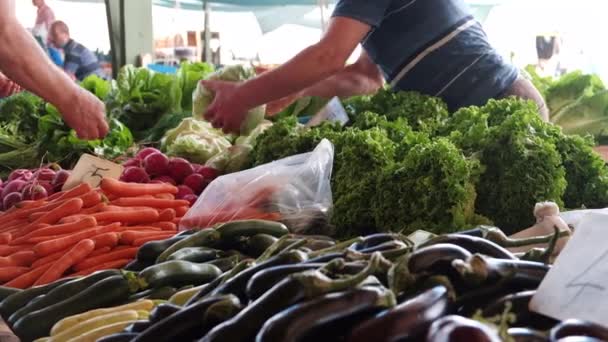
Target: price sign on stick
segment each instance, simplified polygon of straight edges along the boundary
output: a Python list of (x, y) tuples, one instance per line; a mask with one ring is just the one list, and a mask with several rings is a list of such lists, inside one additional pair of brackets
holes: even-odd
[(123, 171), (123, 166), (117, 164), (88, 154), (83, 154), (77, 163), (74, 169), (61, 190), (68, 190), (82, 183), (87, 183), (93, 187), (97, 187), (103, 178), (111, 178), (118, 179), (121, 175)]
[(545, 315), (561, 320), (573, 318), (585, 320), (608, 327), (608, 215), (594, 213), (584, 217), (579, 224), (574, 234), (539, 287), (530, 304), (530, 309)]

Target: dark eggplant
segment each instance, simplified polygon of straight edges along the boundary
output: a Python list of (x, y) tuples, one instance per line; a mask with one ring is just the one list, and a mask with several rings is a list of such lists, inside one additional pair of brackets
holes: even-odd
[(464, 248), (473, 254), (477, 253), (500, 259), (505, 259), (518, 260), (511, 252), (495, 243), (480, 237), (460, 234), (449, 234), (447, 235), (440, 235), (426, 242), (420, 246), (421, 248), (437, 244), (453, 244)]
[(222, 252), (218, 250), (206, 247), (188, 247), (179, 250), (170, 255), (166, 260), (180, 260), (198, 263), (214, 260), (222, 256)]
[(234, 294), (243, 302), (247, 302), (246, 290), (249, 280), (258, 272), (273, 266), (298, 263), (306, 259), (306, 255), (299, 251), (295, 250), (286, 253), (277, 255), (265, 261), (243, 271), (238, 274), (213, 290), (209, 295)]
[(244, 249), (243, 247), (244, 252), (248, 254), (253, 257), (259, 257), (268, 248), (278, 240), (277, 238), (271, 235), (265, 234), (258, 234), (249, 238), (246, 243)]
[(431, 342), (500, 342), (502, 341), (497, 332), (488, 327), (476, 321), (459, 316), (446, 316), (436, 321), (430, 326), (426, 341)]
[(380, 233), (367, 236), (360, 242), (353, 243), (349, 248), (359, 252), (363, 252), (363, 250), (377, 246), (384, 243), (397, 240), (395, 234), (387, 233)]
[(183, 309), (175, 312), (154, 323), (133, 340), (135, 342), (141, 342), (148, 341), (152, 342), (191, 341), (199, 338), (206, 334), (213, 325), (206, 322), (205, 315), (211, 306), (222, 301), (229, 301), (233, 307), (238, 308), (240, 304), (238, 300), (235, 296), (229, 295), (227, 296), (215, 296), (207, 298)]
[(249, 260), (243, 260), (238, 264), (231, 270), (222, 274), (222, 275), (211, 282), (202, 287), (198, 292), (187, 301), (186, 306), (192, 305), (211, 293), (215, 289), (239, 273), (251, 267), (253, 261)]
[(496, 283), (502, 280), (505, 284), (516, 285), (525, 289), (536, 289), (540, 284), (551, 267), (543, 263), (518, 260), (510, 260), (491, 258), (476, 254), (467, 261), (465, 267), (456, 267), (460, 270), (464, 277), (476, 283)]
[(161, 300), (167, 300), (176, 293), (179, 291), (175, 288), (170, 286), (164, 286), (157, 288), (151, 288), (134, 294), (129, 297), (129, 302), (134, 301), (142, 299)]
[(139, 320), (134, 322), (125, 328), (123, 332), (128, 333), (138, 333), (142, 332), (152, 325), (152, 323), (148, 320)]
[(348, 340), (353, 342), (364, 341), (394, 341), (404, 339), (419, 339), (425, 335), (430, 325), (436, 320), (444, 316), (449, 312), (450, 302), (448, 290), (443, 286), (436, 286), (399, 305), (394, 308), (387, 310), (362, 323), (353, 330), (350, 334)]
[(246, 293), (249, 300), (253, 301), (257, 299), (279, 282), (291, 274), (318, 268), (322, 267), (325, 264), (319, 263), (311, 263), (309, 264), (304, 264), (282, 265), (270, 267), (260, 271), (253, 275), (247, 284)]
[(498, 299), (491, 303), (483, 309), (483, 313), (484, 317), (491, 317), (500, 315), (504, 313), (506, 306), (510, 303), (511, 307), (510, 311), (516, 313), (516, 320), (510, 325), (515, 326), (522, 326), (529, 327), (541, 330), (545, 330), (549, 329), (558, 323), (556, 320), (534, 312), (529, 310), (529, 303), (536, 292), (535, 290), (531, 290), (510, 294)]
[(357, 275), (333, 281), (318, 270), (312, 270), (290, 275), (272, 288), (261, 297), (251, 303), (233, 318), (217, 326), (201, 339), (200, 342), (225, 341), (250, 341), (254, 339), (259, 330), (269, 318), (290, 306), (299, 302), (304, 299), (320, 296), (327, 293), (341, 291), (353, 287), (362, 282), (378, 268), (379, 258), (374, 254), (367, 268)]
[(154, 260), (143, 261), (138, 259), (135, 259), (132, 261), (124, 267), (123, 266), (123, 270), (134, 272), (139, 272), (145, 269), (146, 268), (151, 266), (155, 264)]
[(134, 333), (121, 332), (123, 333), (119, 333), (106, 336), (99, 339), (98, 338), (96, 342), (128, 342), (132, 340), (138, 336), (140, 334), (132, 332)]
[(511, 339), (515, 342), (546, 342), (547, 338), (545, 334), (539, 331), (534, 330), (526, 328), (508, 328), (507, 333)]
[(608, 341), (608, 329), (594, 323), (573, 319), (564, 321), (552, 328), (549, 333), (549, 341), (554, 342), (569, 337), (582, 337), (582, 336), (595, 338), (604, 341)]
[(432, 274), (436, 273), (443, 274), (448, 273), (452, 268), (451, 263), (455, 260), (467, 260), (473, 255), (462, 247), (450, 244), (436, 244), (413, 251), (409, 257), (408, 266), (409, 271), (413, 274)]
[[(376, 311), (395, 305), (394, 295), (387, 289), (380, 287), (363, 287), (345, 292), (333, 293), (293, 306), (275, 315), (267, 321), (257, 335), (256, 342), (270, 342), (318, 340), (312, 336), (327, 336), (323, 333), (328, 327), (333, 328), (334, 323), (363, 313)], [(342, 330), (342, 334), (349, 332)]]
[(150, 313), (149, 321), (152, 323), (156, 323), (169, 316), (181, 310), (182, 307), (168, 303), (162, 303), (155, 307)]

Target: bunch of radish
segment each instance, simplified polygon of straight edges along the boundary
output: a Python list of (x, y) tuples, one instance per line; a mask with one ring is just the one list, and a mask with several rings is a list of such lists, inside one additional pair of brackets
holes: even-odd
[(197, 164), (194, 164), (182, 158), (170, 158), (157, 149), (153, 148), (144, 148), (137, 153), (135, 157), (130, 159), (122, 164), (125, 168), (121, 177), (121, 181), (133, 183), (169, 183), (178, 187), (178, 192), (175, 197), (178, 199), (188, 200), (192, 206), (210, 182), (217, 178), (218, 174), (217, 170)]
[(37, 200), (46, 198), (61, 190), (64, 184), (70, 175), (69, 171), (61, 169), (57, 167), (53, 168), (50, 166), (32, 170), (24, 169), (13, 170), (5, 182), (0, 179), (0, 195), (1, 199), (0, 204), (1, 210), (8, 210), (16, 204), (24, 200)]

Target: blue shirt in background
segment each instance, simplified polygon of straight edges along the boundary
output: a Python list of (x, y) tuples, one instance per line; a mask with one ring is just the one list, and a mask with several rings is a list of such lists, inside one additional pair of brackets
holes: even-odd
[(490, 45), (481, 25), (474, 19), (463, 0), (340, 0), (332, 16), (347, 17), (369, 24), (373, 28), (361, 43), (370, 57), (381, 69), (385, 78), (396, 90), (415, 91), (442, 98), (451, 110), (470, 105), (483, 105), (491, 98), (499, 96), (511, 86), (518, 76), (517, 69), (504, 60)]
[(63, 61), (62, 56), (58, 49), (52, 48), (54, 47), (49, 46), (48, 49), (48, 53), (50, 58), (56, 66), (63, 67)]
[(94, 53), (82, 45), (72, 40), (71, 40), (63, 47), (65, 55), (64, 66), (63, 65), (64, 70), (75, 75), (78, 80), (81, 81), (88, 76), (92, 74), (95, 74), (103, 78), (105, 78), (97, 57)]

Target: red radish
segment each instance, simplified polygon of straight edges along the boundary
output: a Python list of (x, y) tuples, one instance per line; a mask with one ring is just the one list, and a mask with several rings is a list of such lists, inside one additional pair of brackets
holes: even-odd
[(188, 201), (190, 202), (190, 206), (193, 206), (196, 202), (198, 200), (198, 196), (197, 196), (193, 194), (188, 194), (190, 195), (186, 195), (183, 199)]
[(184, 185), (179, 185), (178, 188), (178, 193), (175, 195), (176, 199), (185, 199), (185, 196), (190, 195), (194, 195), (194, 194), (193, 190), (189, 187)]
[(193, 168), (195, 173), (199, 173), (199, 172), (204, 166), (200, 164), (194, 163), (192, 163)]
[(25, 181), (21, 180), (14, 180), (5, 184), (5, 185), (2, 192), (2, 197), (5, 198), (8, 194), (13, 193), (20, 193), (27, 184)]
[(39, 185), (45, 189), (48, 196), (52, 195), (55, 191), (54, 192), (54, 188), (51, 182), (39, 182), (38, 185)]
[(21, 193), (15, 192), (13, 192), (4, 197), (3, 203), (4, 209), (8, 209), (12, 207), (23, 200)]
[(24, 169), (18, 169), (13, 171), (12, 171), (8, 179), (9, 182), (15, 180), (22, 180), (27, 181), (32, 178), (32, 173), (30, 170)]
[(197, 173), (203, 176), (205, 179), (210, 181), (216, 179), (219, 175), (219, 171), (213, 168), (205, 166), (206, 167), (202, 167)]
[(130, 167), (142, 167), (142, 160), (134, 158), (128, 160), (122, 164), (125, 168)]
[(51, 181), (55, 178), (56, 172), (50, 169), (46, 168), (44, 168), (37, 170), (33, 175), (33, 179), (35, 179), (39, 181)]
[(169, 171), (170, 175), (177, 183), (181, 184), (186, 177), (194, 173), (194, 169), (190, 163), (186, 160), (182, 158), (172, 158), (169, 163)]
[(175, 181), (172, 177), (168, 176), (160, 176), (153, 179), (154, 181), (158, 181), (164, 183), (169, 183), (173, 185), (177, 185)]
[(169, 161), (168, 157), (161, 153), (154, 153), (145, 157), (144, 162), (144, 166), (147, 173), (152, 176), (157, 176), (168, 175), (169, 171)]
[(146, 183), (150, 182), (150, 178), (149, 176), (143, 168), (139, 167), (129, 167), (124, 170), (124, 171), (121, 177), (121, 180), (126, 182), (133, 183)]
[(137, 154), (135, 158), (136, 159), (138, 159), (142, 161), (149, 155), (156, 153), (161, 153), (161, 151), (155, 148), (149, 147), (147, 148), (141, 149)]
[(48, 197), (48, 194), (46, 188), (38, 184), (34, 185), (35, 184), (31, 184), (26, 186), (25, 186), (23, 190), (22, 191), (22, 198), (26, 200), (36, 200)]
[(63, 186), (69, 177), (70, 176), (70, 172), (66, 170), (61, 170), (57, 172), (56, 172), (55, 176), (53, 179), (51, 184), (53, 185), (53, 190), (58, 191), (60, 191)]
[(207, 183), (205, 179), (202, 175), (195, 173), (190, 175), (184, 180), (183, 185), (187, 186), (191, 189), (193, 190), (194, 194), (200, 194), (203, 190), (205, 187)]

